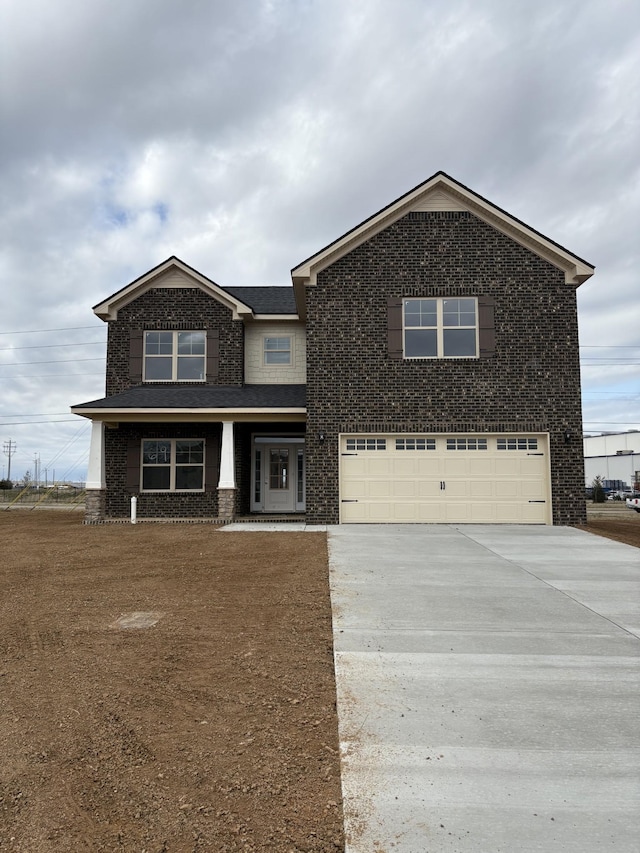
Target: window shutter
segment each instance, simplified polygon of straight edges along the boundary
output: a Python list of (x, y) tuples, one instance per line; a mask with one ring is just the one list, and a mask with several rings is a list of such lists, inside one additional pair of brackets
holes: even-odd
[(490, 358), (495, 356), (495, 321), (494, 317), (495, 311), (495, 301), (494, 297), (486, 296), (479, 296), (478, 301), (479, 325), (479, 354), (480, 358)]
[(205, 440), (205, 480), (204, 487), (206, 492), (216, 491), (219, 480), (219, 449), (216, 442), (211, 437)]
[(389, 358), (394, 359), (403, 359), (403, 319), (402, 315), (403, 307), (403, 303), (402, 299), (394, 298), (388, 300), (387, 309), (388, 354)]
[(214, 381), (218, 379), (219, 367), (219, 333), (218, 329), (208, 329), (207, 334), (206, 376), (207, 381)]
[(130, 355), (129, 359), (130, 381), (138, 384), (142, 382), (143, 350), (143, 330), (132, 330), (130, 334)]
[(141, 472), (140, 471), (140, 459), (141, 443), (139, 438), (132, 437), (128, 439), (126, 459), (126, 483), (125, 487), (127, 492), (136, 493), (140, 491)]

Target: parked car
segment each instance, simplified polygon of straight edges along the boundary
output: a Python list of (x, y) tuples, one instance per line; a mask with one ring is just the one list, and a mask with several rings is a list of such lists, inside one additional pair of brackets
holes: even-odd
[(636, 497), (628, 498), (626, 500), (626, 506), (631, 509), (635, 510), (636, 512), (640, 513), (640, 496)]

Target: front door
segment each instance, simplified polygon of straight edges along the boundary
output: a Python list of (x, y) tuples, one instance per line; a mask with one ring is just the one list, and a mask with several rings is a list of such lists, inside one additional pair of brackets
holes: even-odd
[(295, 511), (296, 491), (296, 480), (294, 464), (296, 457), (296, 446), (282, 446), (268, 445), (264, 448), (266, 459), (264, 489), (264, 507), (266, 512), (291, 512)]

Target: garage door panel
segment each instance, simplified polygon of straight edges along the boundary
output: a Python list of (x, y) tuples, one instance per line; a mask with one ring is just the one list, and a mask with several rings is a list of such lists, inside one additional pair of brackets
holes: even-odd
[(491, 481), (483, 480), (478, 481), (471, 481), (469, 484), (469, 496), (475, 498), (489, 498), (493, 497), (494, 491), (494, 485)]
[(395, 480), (392, 484), (392, 493), (393, 497), (399, 499), (416, 497), (417, 491), (417, 482), (414, 480), (405, 479), (407, 480)]
[(456, 453), (456, 451), (449, 451), (450, 454), (456, 454), (444, 458), (442, 468), (443, 472), (443, 476), (460, 477), (466, 476), (468, 468), (468, 463), (461, 453)]
[(520, 462), (520, 474), (524, 476), (540, 476), (546, 471), (546, 461), (544, 457), (536, 456), (529, 456), (521, 459)]
[(400, 459), (396, 458), (392, 460), (392, 472), (394, 476), (402, 477), (405, 476), (414, 477), (416, 473), (416, 460), (404, 456)]
[(517, 480), (497, 480), (493, 483), (495, 497), (502, 499), (514, 499), (518, 498), (521, 484)]
[(521, 484), (521, 496), (528, 498), (544, 499), (544, 493), (543, 484), (538, 481), (532, 480), (523, 480)]
[[(419, 437), (388, 435), (357, 436), (358, 447), (364, 437), (365, 451), (342, 455), (340, 461), (341, 503), (341, 521), (357, 523), (412, 522), (437, 523), (548, 523), (550, 519), (549, 482), (546, 435), (522, 436), (512, 434), (500, 437), (489, 435), (479, 437), (459, 435)], [(343, 438), (342, 450), (347, 449)]]
[(352, 477), (366, 474), (368, 469), (367, 466), (367, 458), (360, 456), (345, 456), (347, 455), (341, 457), (341, 468), (342, 476), (345, 481)]
[(494, 471), (494, 460), (491, 458), (476, 456), (474, 456), (468, 460), (468, 473), (473, 477), (491, 476)]
[(418, 489), (417, 493), (420, 498), (435, 498), (439, 499), (441, 496), (440, 480), (430, 479), (426, 480), (422, 478), (417, 480)]

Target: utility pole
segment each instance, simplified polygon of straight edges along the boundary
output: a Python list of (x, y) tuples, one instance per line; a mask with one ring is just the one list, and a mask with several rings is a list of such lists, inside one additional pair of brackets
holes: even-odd
[(8, 470), (7, 479), (10, 480), (11, 478), (11, 459), (16, 450), (16, 443), (10, 439), (3, 443), (3, 450), (4, 454), (8, 457)]
[(40, 459), (39, 454), (34, 454), (34, 462), (35, 482), (36, 490), (39, 490), (40, 480)]

